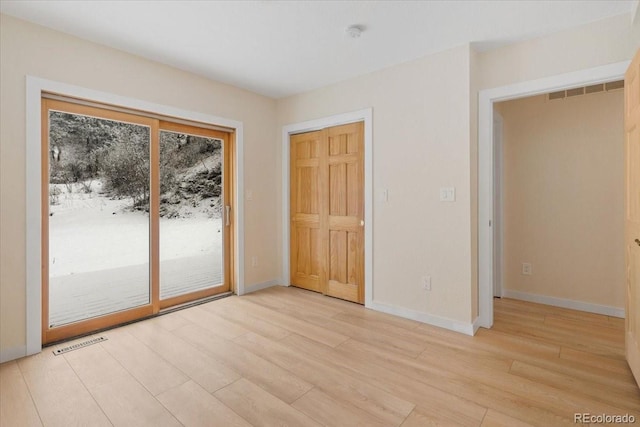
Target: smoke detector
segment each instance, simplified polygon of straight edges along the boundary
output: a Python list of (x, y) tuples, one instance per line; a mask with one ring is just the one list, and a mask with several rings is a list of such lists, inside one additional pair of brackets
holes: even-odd
[(348, 27), (347, 27), (345, 31), (348, 36), (352, 38), (359, 38), (364, 30), (364, 27), (360, 25), (352, 25)]

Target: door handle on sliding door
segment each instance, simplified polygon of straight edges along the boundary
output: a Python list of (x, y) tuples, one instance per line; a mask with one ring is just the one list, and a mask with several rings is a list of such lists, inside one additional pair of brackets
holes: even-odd
[(226, 226), (230, 226), (230, 214), (231, 208), (228, 204), (226, 207), (225, 205), (226, 213), (225, 215), (226, 219)]

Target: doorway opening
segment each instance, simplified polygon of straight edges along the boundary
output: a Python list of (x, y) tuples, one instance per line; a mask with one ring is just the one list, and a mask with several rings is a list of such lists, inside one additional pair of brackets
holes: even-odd
[[(623, 82), (620, 81), (494, 103), (494, 125), (495, 169), (494, 279), (499, 288), (494, 296), (524, 300), (622, 318), (624, 314), (624, 250), (621, 244), (624, 234), (623, 127), (624, 105)], [(560, 97), (565, 91), (569, 96)]]
[(493, 129), (494, 103), (569, 89), (594, 85), (614, 81), (621, 80), (630, 62), (624, 61), (618, 63), (516, 84), (480, 91), (479, 96), (479, 186), (478, 233), (479, 237), (478, 254), (479, 276), (479, 316), (477, 322), (478, 326), (489, 328), (493, 325), (494, 269), (494, 230), (492, 225), (495, 220), (494, 209), (495, 200), (494, 189), (494, 158)]

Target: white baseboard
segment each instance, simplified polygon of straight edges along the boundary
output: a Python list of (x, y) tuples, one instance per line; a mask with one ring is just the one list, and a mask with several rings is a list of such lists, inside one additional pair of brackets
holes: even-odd
[(468, 335), (473, 336), (477, 330), (475, 323), (467, 323), (422, 312), (410, 309), (390, 305), (373, 301), (370, 305), (365, 307), (378, 311), (417, 321)]
[(0, 363), (2, 363), (17, 359), (26, 356), (26, 346), (12, 347), (14, 348), (3, 349), (0, 353)]
[(502, 294), (503, 297), (560, 307), (620, 318), (625, 318), (625, 312), (624, 308), (603, 305), (567, 299), (548, 296), (506, 289), (503, 289)]
[(473, 334), (474, 336), (477, 332), (477, 331), (481, 326), (481, 319), (479, 315), (474, 321), (472, 325), (473, 329)]
[(279, 285), (283, 282), (279, 279), (269, 281), (255, 284), (251, 285), (245, 285), (245, 294), (268, 288), (274, 286)]

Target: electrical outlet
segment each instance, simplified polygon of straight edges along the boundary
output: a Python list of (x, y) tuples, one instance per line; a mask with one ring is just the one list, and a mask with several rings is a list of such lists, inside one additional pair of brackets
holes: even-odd
[(422, 279), (422, 284), (423, 290), (427, 291), (431, 291), (431, 276), (423, 276)]
[(522, 275), (532, 275), (532, 267), (531, 263), (522, 263)]
[(440, 188), (440, 201), (447, 202), (455, 202), (455, 187), (442, 187), (444, 188)]
[(256, 256), (252, 256), (251, 259), (251, 266), (255, 268), (256, 267), (258, 266), (258, 257)]

